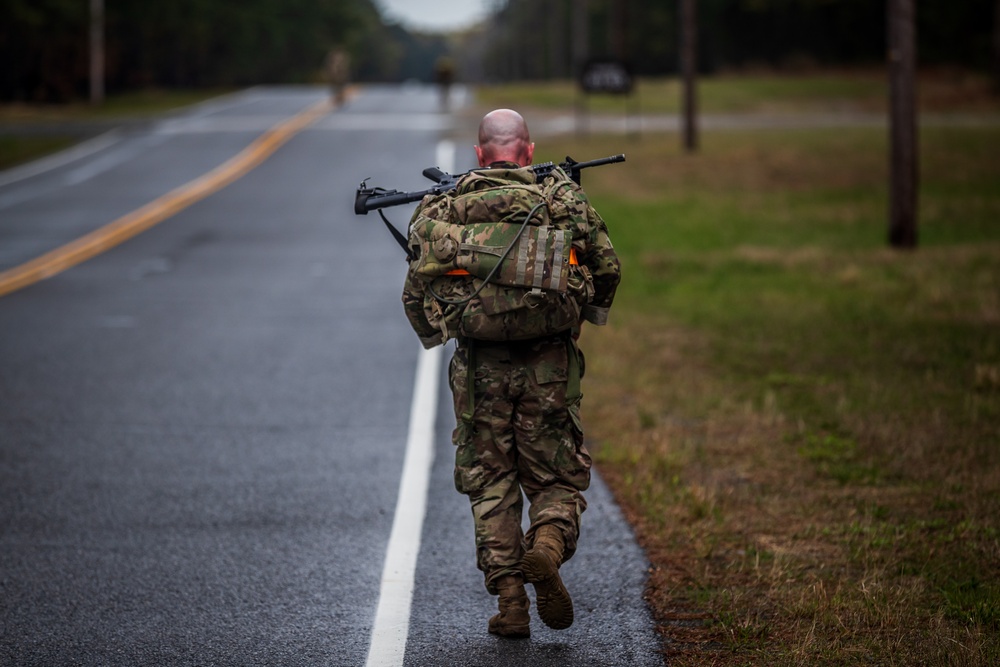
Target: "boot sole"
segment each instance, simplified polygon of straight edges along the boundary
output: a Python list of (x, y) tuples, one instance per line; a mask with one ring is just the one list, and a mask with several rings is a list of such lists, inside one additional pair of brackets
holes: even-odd
[(548, 627), (559, 630), (569, 628), (574, 620), (572, 600), (559, 575), (558, 567), (549, 559), (540, 553), (529, 551), (522, 560), (521, 568), (525, 581), (534, 585), (536, 593), (536, 604), (539, 616)]
[(529, 624), (524, 626), (517, 626), (502, 628), (489, 627), (489, 633), (506, 638), (530, 638), (530, 628)]

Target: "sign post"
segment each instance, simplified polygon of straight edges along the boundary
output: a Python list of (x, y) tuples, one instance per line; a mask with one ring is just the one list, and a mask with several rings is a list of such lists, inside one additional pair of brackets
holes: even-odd
[[(582, 68), (580, 76), (580, 86), (585, 95), (602, 94), (620, 95), (631, 97), (636, 103), (636, 116), (638, 103), (637, 98), (633, 93), (634, 79), (631, 69), (624, 61), (608, 58), (594, 58), (587, 61)], [(630, 104), (626, 107), (626, 126), (628, 126), (628, 120)], [(589, 114), (589, 107), (584, 103), (585, 111)]]

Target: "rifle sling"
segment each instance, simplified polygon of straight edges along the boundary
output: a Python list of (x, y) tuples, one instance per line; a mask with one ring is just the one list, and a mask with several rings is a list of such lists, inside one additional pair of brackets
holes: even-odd
[(402, 248), (406, 254), (407, 260), (412, 261), (413, 257), (408, 246), (407, 240), (390, 222), (385, 215), (383, 211), (380, 208), (378, 211), (380, 216), (388, 229), (397, 242)]

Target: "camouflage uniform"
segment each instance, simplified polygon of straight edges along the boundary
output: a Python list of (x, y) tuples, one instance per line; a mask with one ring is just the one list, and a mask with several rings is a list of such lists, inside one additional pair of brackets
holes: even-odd
[[(580, 264), (560, 277), (558, 267), (536, 265), (538, 280), (564, 285), (564, 291), (499, 286), (482, 281), (482, 266), (477, 276), (446, 276), (447, 265), (438, 270), (429, 252), (448, 259), (450, 250), (440, 237), (429, 243), (427, 228), (441, 223), (471, 226), (482, 221), (521, 223), (538, 198), (532, 171), (501, 162), (488, 171), (477, 171), (462, 179), (453, 193), (423, 200), (410, 222), (411, 247), (430, 261), (412, 261), (402, 296), (407, 317), (426, 348), (455, 337), (458, 344), (448, 372), (458, 422), (452, 438), (457, 447), (454, 477), (457, 490), (470, 498), (475, 525), (478, 568), (484, 572), (487, 590), (496, 595), (496, 580), (519, 571), (519, 563), (540, 525), (557, 525), (565, 542), (564, 561), (574, 554), (585, 502), (582, 492), (589, 487), (591, 459), (584, 445), (579, 410), (583, 357), (575, 342), (583, 319), (604, 325), (620, 278), (619, 265), (604, 223), (583, 194), (561, 171), (547, 182), (548, 201), (536, 213), (539, 226), (566, 229)], [(512, 299), (536, 305), (577, 302), (552, 321), (551, 308), (512, 309), (503, 303)], [(522, 535), (522, 490), (529, 500), (530, 530)], [(448, 304), (437, 297), (461, 302), (477, 289), (484, 290), (468, 303)], [(462, 247), (486, 247), (480, 237)], [(530, 335), (554, 327), (559, 332)], [(503, 266), (494, 276), (510, 274)], [(473, 378), (474, 392), (469, 393), (469, 378)], [(573, 321), (562, 322), (568, 312)]]

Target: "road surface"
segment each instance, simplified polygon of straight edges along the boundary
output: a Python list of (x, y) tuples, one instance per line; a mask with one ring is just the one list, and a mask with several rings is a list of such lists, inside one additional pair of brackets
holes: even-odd
[[(443, 367), (450, 349), (430, 368), (438, 389), (422, 409), (430, 413), (429, 465), (412, 571), (412, 598), (396, 599), (383, 574), (391, 552), (399, 500), (414, 429), (411, 408), (423, 352), (405, 321), (399, 300), (406, 263), (377, 217), (352, 215), (353, 190), (361, 179), (406, 190), (428, 187), (420, 170), (455, 153), (443, 139), (452, 124), (431, 87), (366, 87), (353, 99), (302, 129), (247, 174), (132, 238), (62, 273), (0, 297), (0, 665), (357, 665), (370, 664), (441, 665), (660, 665), (659, 642), (641, 596), (647, 563), (603, 484), (595, 479), (578, 554), (562, 570), (577, 607), (576, 624), (565, 632), (550, 631), (534, 616), (531, 640), (500, 640), (485, 631), (495, 607), (476, 568), (468, 501), (452, 489), (450, 431), (454, 423)], [(65, 158), (0, 174), (0, 271), (10, 270), (135, 211), (231, 160), (265, 132), (323, 99), (323, 88), (254, 88), (97, 141)], [(376, 612), (384, 604), (402, 611), (407, 623), (376, 631)], [(453, 156), (457, 170), (471, 168), (472, 149)], [(390, 217), (403, 226), (410, 211), (394, 210)]]

